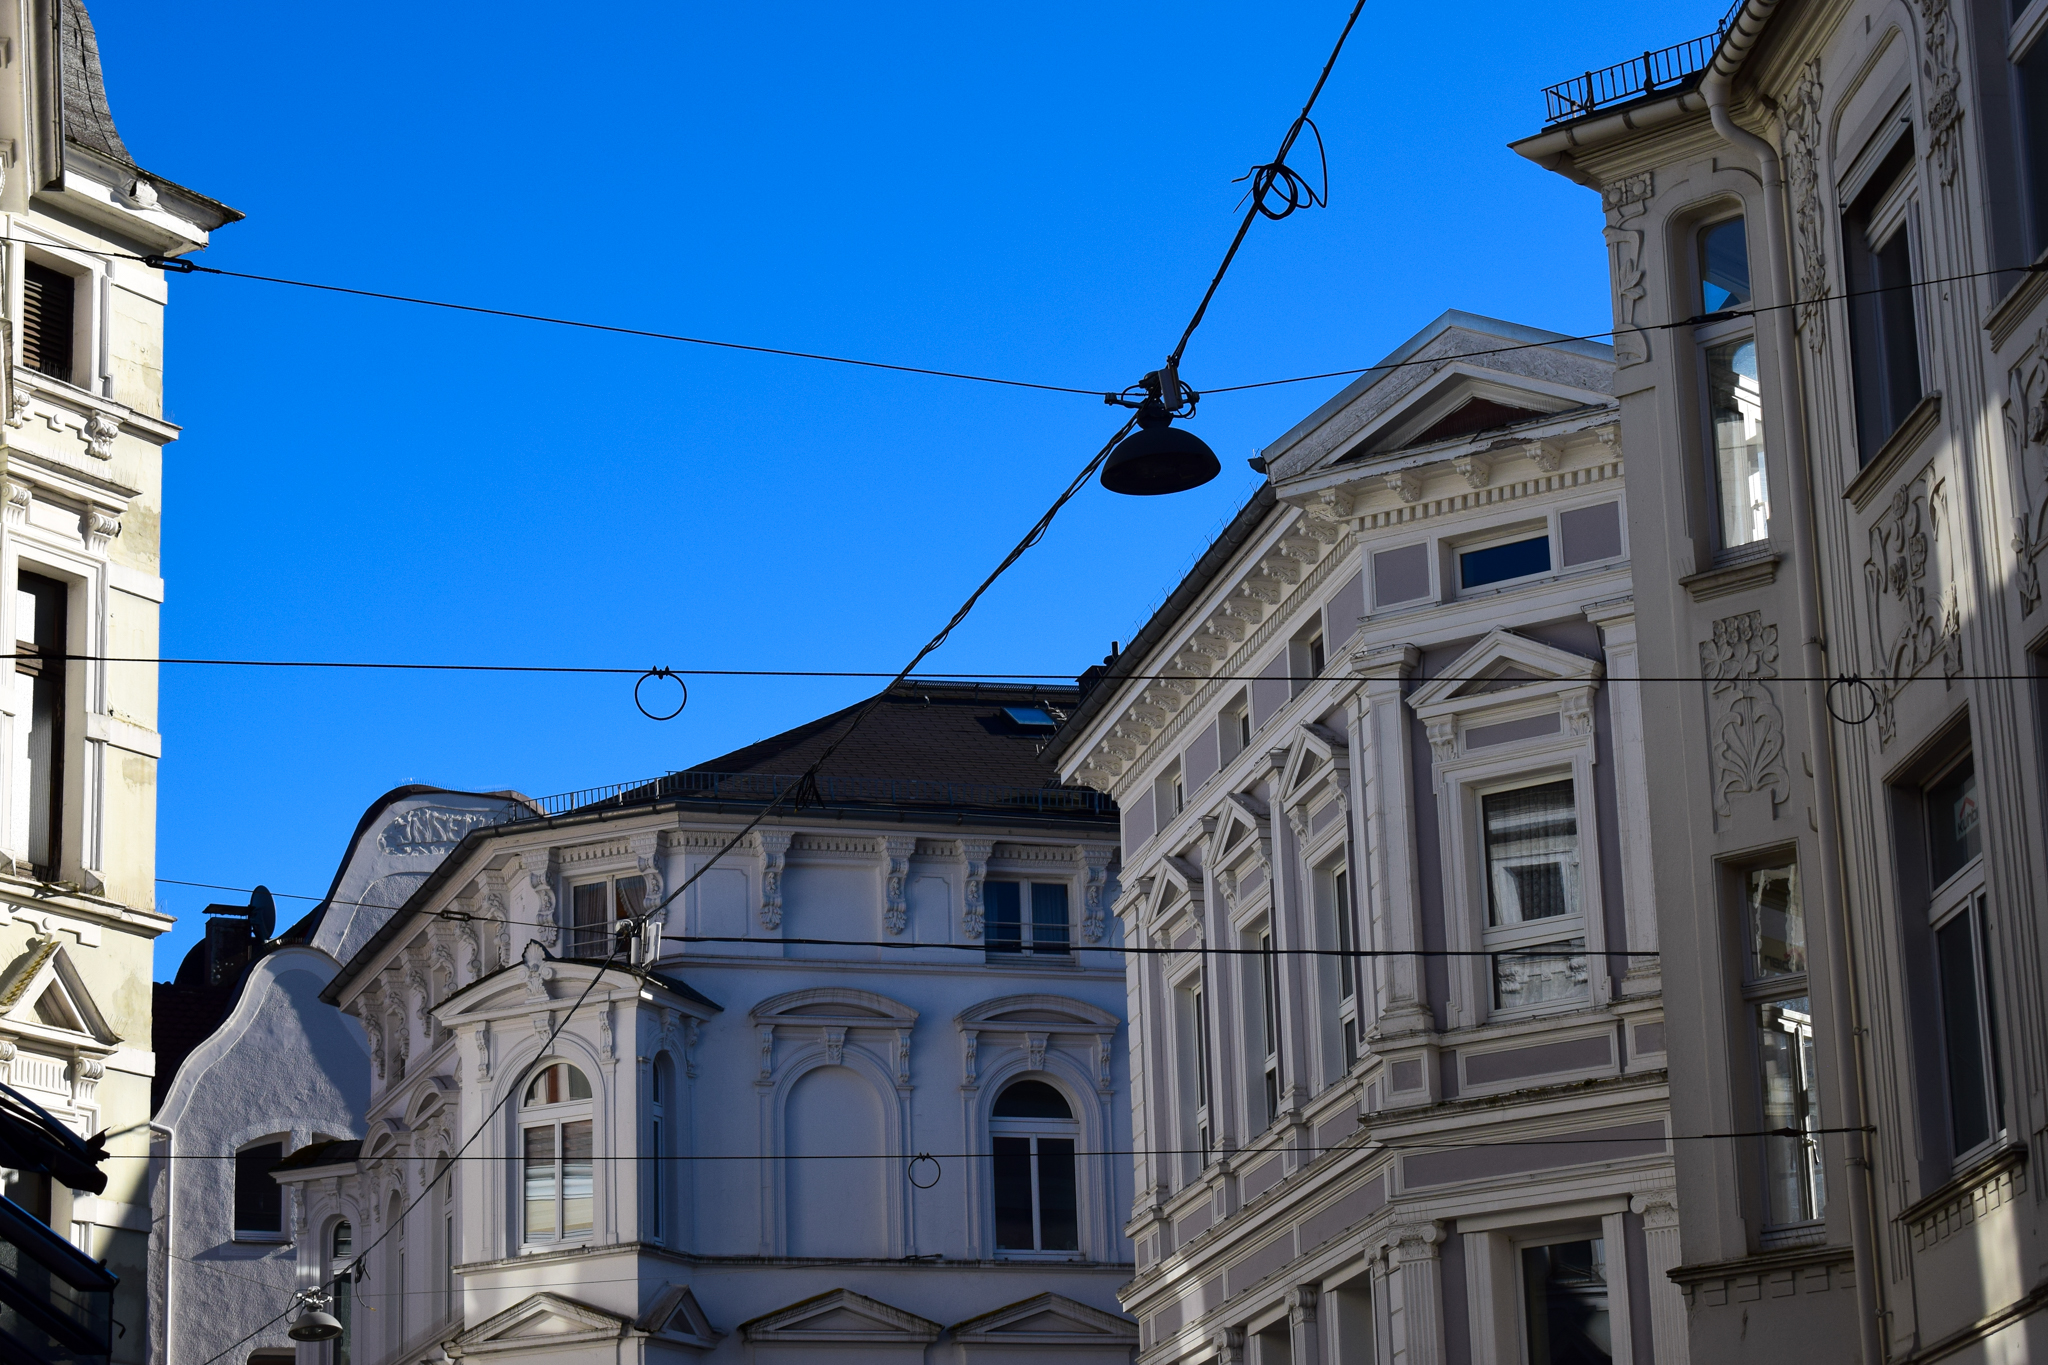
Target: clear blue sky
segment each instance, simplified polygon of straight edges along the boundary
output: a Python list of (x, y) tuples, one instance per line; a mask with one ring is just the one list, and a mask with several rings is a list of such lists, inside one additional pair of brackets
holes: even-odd
[[(227, 0), (199, 7), (93, 0), (113, 113), (140, 164), (246, 211), (205, 257), (220, 266), (623, 324), (1106, 389), (1136, 381), (1171, 345), (1232, 232), (1244, 168), (1271, 155), (1349, 9), (1341, 0), (1007, 6), (614, 3), (597, 9), (445, 0), (362, 25), (327, 9)], [(934, 630), (1116, 424), (1100, 401), (741, 355), (194, 276), (173, 281), (166, 368), (169, 414), (187, 433), (166, 453), (165, 654), (713, 667), (894, 669)], [(1332, 207), (1257, 227), (1184, 363), (1197, 388), (1370, 363), (1450, 306), (1577, 333), (1610, 324), (1597, 199), (1504, 149), (1541, 124), (1541, 85), (1712, 29), (1721, 0), (1434, 4), (1373, 0), (1317, 110), (1329, 147)], [(404, 781), (548, 794), (685, 767), (857, 699), (868, 685), (849, 681), (699, 681), (683, 718), (656, 725), (632, 709), (627, 681), (166, 668), (157, 868), (163, 876), (318, 895), (367, 802)], [(1243, 461), (1338, 387), (1334, 381), (1214, 398), (1196, 424), (1226, 466), (1210, 487), (1168, 500), (1085, 494), (933, 661), (947, 671), (1076, 672), (1131, 633), (1255, 484)], [(216, 894), (164, 885), (159, 903), (182, 921), (158, 946), (157, 975), (171, 974)]]

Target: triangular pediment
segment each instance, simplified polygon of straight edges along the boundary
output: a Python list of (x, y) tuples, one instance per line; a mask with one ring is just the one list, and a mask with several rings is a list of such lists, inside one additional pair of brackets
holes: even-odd
[(822, 1344), (928, 1344), (938, 1339), (942, 1325), (847, 1289), (837, 1289), (751, 1320), (739, 1328), (747, 1343)]
[(1339, 458), (1355, 458), (1454, 442), (1467, 442), (1589, 404), (1608, 401), (1608, 395), (1455, 361), (1443, 367), (1383, 413)]
[(1483, 637), (1435, 678), (1421, 685), (1407, 700), (1415, 714), (1425, 719), (1493, 706), (1501, 706), (1551, 693), (1563, 688), (1597, 684), (1605, 672), (1601, 662), (1500, 628)]
[(713, 1328), (689, 1286), (672, 1285), (659, 1294), (636, 1325), (642, 1330), (663, 1338), (700, 1349), (710, 1349), (723, 1336)]
[(966, 1343), (1025, 1345), (1048, 1347), (1064, 1345), (1137, 1345), (1137, 1324), (1131, 1320), (1049, 1292), (992, 1311), (953, 1325), (954, 1338)]
[(108, 1024), (65, 947), (54, 934), (31, 940), (31, 947), (0, 985), (0, 1018), (12, 1023), (30, 1025), (39, 1031), (82, 1036), (97, 1046), (111, 1047), (121, 1041)]
[(1348, 788), (1349, 770), (1348, 741), (1344, 735), (1314, 721), (1299, 726), (1296, 742), (1283, 772), (1281, 786), (1289, 801), (1297, 800), (1311, 787), (1328, 778)]
[(630, 1320), (601, 1308), (546, 1291), (532, 1296), (478, 1324), (458, 1339), (466, 1354), (483, 1354), (516, 1350), (538, 1343), (555, 1344), (613, 1339), (623, 1336), (631, 1325)]

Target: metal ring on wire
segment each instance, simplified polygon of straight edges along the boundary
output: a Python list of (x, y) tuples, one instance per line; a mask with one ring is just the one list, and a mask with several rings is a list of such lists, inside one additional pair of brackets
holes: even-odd
[[(914, 1187), (920, 1189), (930, 1189), (938, 1183), (942, 1173), (939, 1162), (928, 1154), (919, 1154), (907, 1164), (907, 1178)], [(931, 1168), (931, 1179), (927, 1182), (920, 1182), (917, 1177), (918, 1166), (922, 1163), (928, 1163)]]
[[(1860, 726), (1874, 717), (1881, 705), (1878, 693), (1872, 684), (1858, 675), (1844, 674), (1829, 683), (1825, 694), (1826, 706), (1831, 716), (1840, 723)], [(1860, 707), (1845, 700), (1838, 708), (1837, 688), (1849, 688), (1851, 696), (1859, 697), (1863, 700)]]
[[(655, 667), (646, 672), (635, 682), (634, 693), (635, 706), (648, 718), (657, 721), (668, 721), (681, 714), (688, 702), (687, 684), (671, 670), (665, 667)], [(668, 679), (676, 682), (682, 690), (681, 698), (673, 710), (665, 714), (658, 714), (649, 710), (642, 698), (642, 689), (645, 683), (652, 679)]]

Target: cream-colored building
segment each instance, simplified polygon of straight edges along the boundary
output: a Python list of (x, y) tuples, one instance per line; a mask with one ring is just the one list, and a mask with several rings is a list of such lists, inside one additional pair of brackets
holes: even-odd
[(1629, 515), (1643, 674), (1700, 681), (1643, 688), (1644, 729), (1658, 741), (1647, 810), (1666, 972), (1673, 1126), (1679, 1134), (1743, 1134), (1678, 1146), (1682, 1286), (1694, 1360), (2016, 1363), (2048, 1359), (2048, 1232), (2037, 1160), (2048, 1154), (2048, 962), (2042, 932), (2048, 859), (2043, 793), (2048, 624), (2038, 575), (2048, 518), (2048, 2), (2016, 0), (1744, 0), (1721, 32), (1567, 80), (1550, 91), (1552, 124), (1515, 149), (1601, 194), (1617, 324), (1614, 391), (1630, 467)]
[(109, 116), (94, 31), (80, 0), (4, 0), (0, 5), (0, 426), (0, 573), (0, 637), (17, 644), (13, 684), (0, 698), (0, 1078), (84, 1133), (109, 1130), (109, 1188), (98, 1197), (44, 1188), (36, 1178), (9, 1181), (6, 1191), (123, 1277), (113, 1314), (128, 1330), (116, 1340), (115, 1360), (142, 1359), (150, 1103), (152, 941), (172, 923), (155, 908), (153, 877), (159, 740), (155, 665), (101, 663), (87, 656), (156, 656), (161, 598), (162, 447), (178, 434), (162, 417), (163, 273), (135, 257), (180, 255), (205, 246), (209, 231), (239, 217), (232, 209), (137, 168)]

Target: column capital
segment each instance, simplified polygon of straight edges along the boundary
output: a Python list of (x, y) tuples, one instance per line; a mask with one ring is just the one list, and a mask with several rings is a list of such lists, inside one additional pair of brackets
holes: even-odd
[(1349, 662), (1351, 675), (1373, 681), (1402, 681), (1420, 664), (1421, 651), (1413, 645), (1394, 645), (1360, 650), (1352, 655)]

